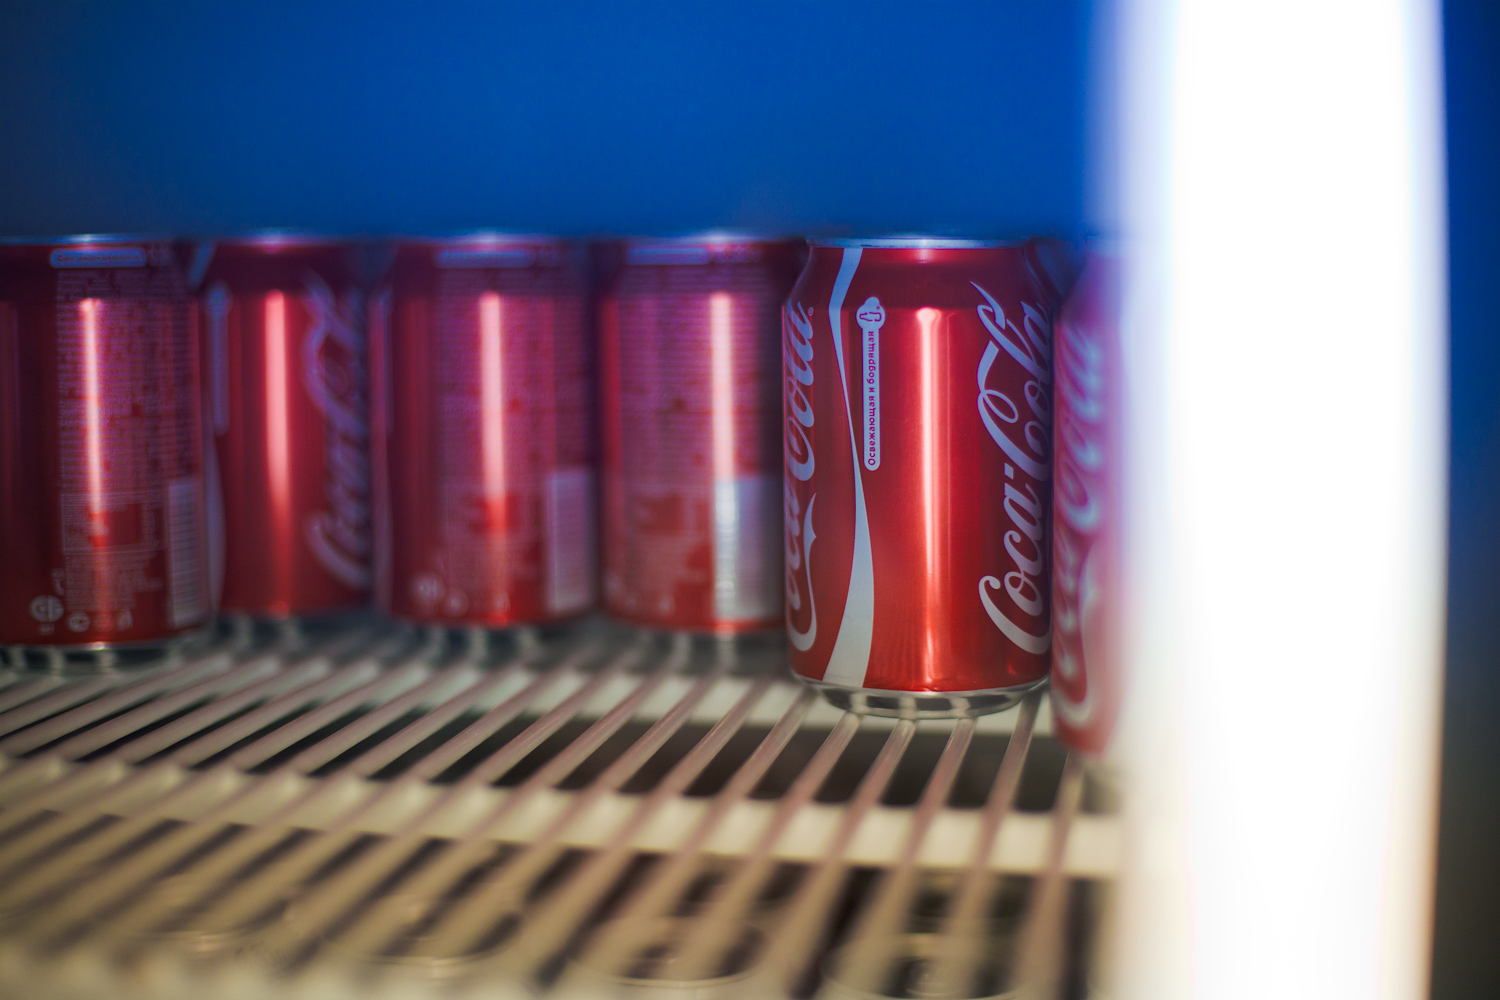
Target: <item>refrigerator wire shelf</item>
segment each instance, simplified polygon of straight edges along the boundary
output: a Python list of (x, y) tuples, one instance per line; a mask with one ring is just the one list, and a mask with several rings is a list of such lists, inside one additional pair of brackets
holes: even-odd
[(356, 996), (891, 997), (1085, 996), (1096, 915), (1117, 863), (1119, 832), (1110, 787), (1052, 739), (1044, 695), (980, 720), (921, 722), (859, 717), (834, 709), (789, 676), (779, 635), (720, 640), (636, 631), (599, 620), (543, 633), (421, 630), (361, 615), (304, 627), (229, 624), (204, 645), (144, 666), (49, 672), (15, 660), (0, 669), (0, 997), (352, 997)]

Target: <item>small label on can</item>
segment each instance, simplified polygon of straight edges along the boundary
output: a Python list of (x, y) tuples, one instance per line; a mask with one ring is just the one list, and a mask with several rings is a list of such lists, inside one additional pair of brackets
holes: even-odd
[(861, 380), (864, 406), (862, 426), (863, 434), (863, 463), (866, 469), (873, 471), (879, 468), (881, 454), (880, 433), (880, 331), (886, 320), (886, 313), (878, 299), (872, 296), (867, 299), (857, 312), (856, 319), (861, 330), (862, 348)]
[(547, 608), (551, 614), (567, 614), (582, 611), (593, 601), (596, 570), (594, 559), (595, 530), (593, 500), (595, 489), (593, 471), (587, 468), (569, 468), (552, 472), (548, 475), (546, 501), (547, 544)]
[(167, 536), (169, 612), (171, 627), (180, 628), (201, 622), (208, 614), (207, 594), (205, 586), (203, 558), (206, 553), (206, 540), (202, 534), (206, 525), (202, 509), (203, 485), (201, 478), (194, 476), (172, 480), (167, 486)]
[(780, 534), (783, 484), (780, 477), (756, 475), (715, 481), (713, 499), (713, 579), (715, 616), (724, 621), (753, 621), (773, 619), (779, 609), (782, 583), (775, 539)]
[(52, 251), (50, 258), (51, 266), (55, 268), (145, 267), (147, 263), (147, 256), (145, 250), (139, 247), (112, 247), (93, 249), (60, 249)]

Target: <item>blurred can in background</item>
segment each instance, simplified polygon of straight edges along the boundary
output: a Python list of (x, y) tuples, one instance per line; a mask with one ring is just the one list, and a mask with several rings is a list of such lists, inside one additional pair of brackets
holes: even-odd
[(336, 240), (272, 233), (217, 243), (202, 282), (200, 309), (208, 362), (209, 410), (224, 516), (224, 574), (221, 609), (268, 618), (309, 615), (357, 606), (367, 601), (370, 585), (370, 480), (365, 311), (355, 247)]
[(0, 245), (0, 568), (0, 645), (106, 649), (118, 645), (148, 648), (206, 625), (212, 616), (201, 372), (193, 297), (172, 243), (125, 237), (81, 237), (58, 242)]
[(1119, 330), (1120, 260), (1114, 247), (1102, 244), (1091, 247), (1080, 279), (1060, 313), (1056, 324), (1057, 428), (1056, 484), (1053, 496), (1054, 620), (1051, 672), (1051, 703), (1056, 734), (1073, 749), (1094, 755), (1106, 754), (1120, 706), (1122, 691), (1120, 648), (1120, 541), (1122, 378)]
[(604, 492), (604, 572), (606, 609), (616, 617), (653, 627), (724, 633), (777, 626), (781, 616), (780, 482), (781, 412), (777, 329), (779, 310), (806, 253), (802, 242), (712, 237), (629, 241), (600, 306)]
[(1052, 449), (1051, 293), (1034, 274), (1029, 244), (914, 238), (814, 242), (810, 259), (784, 312), (786, 614), (792, 668), (838, 706), (867, 713), (914, 718), (975, 715), (1002, 709), (1045, 681), (1049, 667)]
[(553, 238), (482, 235), (408, 241), (399, 245), (371, 310), (373, 464), (376, 484), (376, 598), (381, 608), (400, 618), (434, 624), (489, 626), (552, 621), (586, 612), (596, 601), (594, 409), (584, 261), (580, 248)]

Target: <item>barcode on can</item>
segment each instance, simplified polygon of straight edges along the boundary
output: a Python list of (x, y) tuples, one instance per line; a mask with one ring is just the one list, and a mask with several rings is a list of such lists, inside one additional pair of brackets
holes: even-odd
[(714, 608), (716, 617), (728, 621), (760, 620), (774, 617), (779, 609), (782, 587), (780, 555), (781, 551), (782, 479), (774, 476), (747, 476), (717, 481), (714, 485)]
[(592, 470), (585, 468), (570, 468), (551, 473), (548, 478), (547, 495), (548, 568), (547, 601), (550, 614), (563, 614), (584, 610), (592, 603), (596, 572), (594, 560), (594, 478)]
[(204, 557), (205, 551), (204, 524), (202, 505), (203, 485), (200, 476), (173, 480), (169, 483), (167, 513), (169, 592), (169, 615), (172, 628), (179, 628), (202, 622), (207, 616)]

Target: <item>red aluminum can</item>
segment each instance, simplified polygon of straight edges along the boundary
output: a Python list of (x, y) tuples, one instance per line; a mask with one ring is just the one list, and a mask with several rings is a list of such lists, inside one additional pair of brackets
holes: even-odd
[(201, 628), (211, 619), (202, 388), (193, 299), (172, 245), (164, 241), (85, 237), (65, 242), (0, 245), (0, 569), (0, 644), (104, 649), (119, 645), (157, 644)]
[(203, 279), (201, 303), (210, 389), (210, 412), (224, 516), (223, 610), (270, 618), (319, 614), (364, 604), (370, 587), (370, 475), (364, 303), (355, 249), (345, 243), (306, 237), (271, 234), (218, 243)]
[(1090, 250), (1082, 276), (1057, 318), (1056, 409), (1058, 443), (1053, 513), (1053, 589), (1054, 623), (1051, 674), (1051, 699), (1055, 732), (1070, 748), (1097, 756), (1107, 752), (1123, 694), (1120, 667), (1120, 535), (1122, 393), (1119, 327), (1119, 259), (1110, 249), (1097, 247)]
[(400, 245), (371, 314), (374, 473), (376, 484), (376, 602), (400, 618), (435, 624), (494, 626), (552, 621), (586, 612), (595, 603), (595, 491), (591, 357), (583, 260), (577, 247), (546, 237), (481, 236), (409, 241)]
[(777, 626), (781, 620), (780, 427), (778, 328), (780, 307), (806, 252), (801, 242), (710, 237), (629, 242), (600, 308), (603, 420), (605, 606), (615, 617), (659, 628), (726, 633)]
[(784, 310), (786, 598), (792, 669), (838, 706), (872, 714), (911, 717), (966, 716), (1000, 710), (1045, 681), (1048, 672), (1051, 451), (1051, 307), (1025, 244), (906, 238), (814, 242), (810, 259)]

